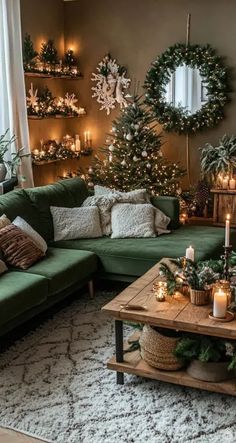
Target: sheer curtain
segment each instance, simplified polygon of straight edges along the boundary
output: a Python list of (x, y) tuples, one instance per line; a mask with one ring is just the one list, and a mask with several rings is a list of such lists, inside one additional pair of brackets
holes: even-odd
[[(24, 153), (30, 153), (29, 135), (26, 104), (22, 52), (21, 26), (20, 7), (20, 0), (0, 0), (0, 134), (3, 134), (9, 127), (9, 136), (15, 134), (17, 138), (16, 144), (11, 146), (12, 152), (24, 146)], [(22, 186), (27, 187), (33, 186), (33, 178), (31, 158), (25, 156), (22, 160), (22, 164), (19, 177), (25, 177), (22, 181)]]

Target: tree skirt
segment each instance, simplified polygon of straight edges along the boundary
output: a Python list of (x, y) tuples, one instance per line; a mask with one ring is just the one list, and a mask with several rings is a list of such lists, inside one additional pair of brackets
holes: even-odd
[(176, 386), (169, 384), (125, 375), (125, 384), (121, 386), (115, 384), (115, 373), (106, 369), (106, 362), (114, 349), (113, 341), (114, 329), (112, 320), (100, 311), (101, 306), (107, 302), (115, 294), (101, 293), (92, 301), (85, 295), (58, 313), (51, 319), (45, 322), (39, 329), (20, 340), (0, 357), (0, 425), (7, 426), (59, 443), (177, 443), (186, 442), (217, 443), (223, 442), (232, 443), (236, 441), (235, 407), (236, 399), (232, 397)]

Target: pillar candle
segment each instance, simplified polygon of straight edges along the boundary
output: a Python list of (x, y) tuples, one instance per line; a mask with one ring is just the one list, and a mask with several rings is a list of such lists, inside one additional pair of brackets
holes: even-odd
[(231, 178), (229, 182), (229, 186), (231, 190), (235, 190), (236, 184), (236, 180), (233, 178)]
[(222, 188), (224, 189), (228, 189), (228, 184), (229, 180), (228, 182), (228, 177), (227, 177), (223, 179), (222, 182)]
[(226, 247), (230, 246), (230, 216), (229, 213), (226, 217), (225, 230), (225, 245)]
[(214, 296), (213, 311), (213, 316), (219, 318), (224, 318), (226, 317), (227, 307), (227, 294), (221, 289), (218, 290), (220, 291), (215, 292)]
[(189, 246), (186, 250), (186, 255), (185, 253), (186, 259), (188, 259), (192, 261), (194, 261), (194, 257), (195, 253), (194, 248), (191, 246)]

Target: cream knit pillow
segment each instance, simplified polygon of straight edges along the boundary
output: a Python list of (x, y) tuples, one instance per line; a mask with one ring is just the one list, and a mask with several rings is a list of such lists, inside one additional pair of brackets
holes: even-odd
[(112, 233), (111, 238), (115, 238), (144, 237), (156, 237), (154, 225), (154, 208), (149, 204), (133, 204), (123, 203), (114, 205), (112, 209), (111, 214)]
[(101, 237), (102, 235), (98, 208), (95, 205), (90, 207), (78, 207), (72, 208), (54, 207), (50, 207), (51, 214), (52, 214), (54, 230), (54, 241), (64, 240), (68, 240), (80, 238), (94, 238)]

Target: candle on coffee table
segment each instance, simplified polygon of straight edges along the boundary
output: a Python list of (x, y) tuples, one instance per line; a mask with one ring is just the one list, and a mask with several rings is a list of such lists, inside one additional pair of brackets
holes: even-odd
[(213, 312), (213, 316), (219, 318), (224, 318), (226, 317), (227, 307), (227, 294), (221, 289), (219, 289), (214, 295)]
[(194, 262), (194, 258), (195, 254), (194, 248), (190, 245), (186, 250), (186, 254), (185, 255), (186, 259), (190, 260)]

